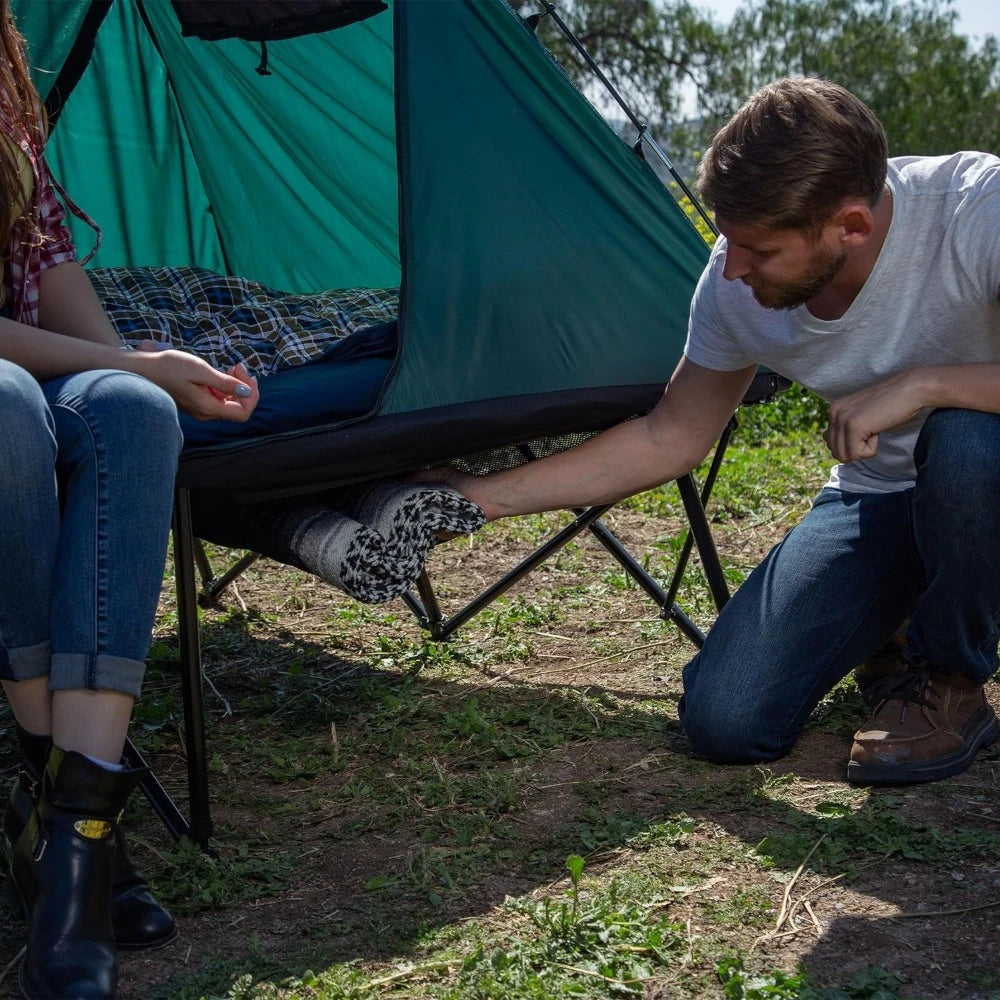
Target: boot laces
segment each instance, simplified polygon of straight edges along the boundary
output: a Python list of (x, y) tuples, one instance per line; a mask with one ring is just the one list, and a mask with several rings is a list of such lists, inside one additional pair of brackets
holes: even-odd
[(932, 677), (930, 665), (923, 657), (907, 656), (907, 666), (901, 673), (886, 676), (875, 683), (872, 689), (877, 704), (881, 706), (891, 701), (901, 701), (900, 722), (904, 721), (909, 703), (936, 711), (938, 706), (928, 697), (928, 690)]

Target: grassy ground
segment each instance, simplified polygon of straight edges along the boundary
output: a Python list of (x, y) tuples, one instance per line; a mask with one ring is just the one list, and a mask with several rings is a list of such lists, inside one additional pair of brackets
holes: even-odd
[[(845, 1000), (940, 997), (973, 1000), (1000, 998), (1000, 810), (995, 803), (1000, 757), (987, 752), (966, 775), (930, 787), (878, 792), (850, 788), (841, 781), (850, 737), (865, 714), (850, 680), (827, 697), (793, 755), (769, 767), (716, 767), (686, 756), (674, 722), (682, 667), (693, 651), (590, 538), (569, 548), (443, 644), (426, 641), (402, 603), (364, 608), (309, 577), (264, 562), (253, 568), (203, 620), (217, 860), (169, 841), (140, 801), (128, 819), (135, 853), (182, 925), (178, 943), (157, 953), (122, 958), (122, 998), (305, 998), (806, 997)], [(829, 464), (813, 436), (759, 444), (751, 432), (727, 463), (712, 510), (717, 539), (733, 586), (806, 509)], [(185, 781), (171, 588), (166, 586), (134, 737), (167, 785), (182, 795)], [(454, 606), (563, 521), (558, 514), (490, 526), (478, 536), (438, 547), (430, 565), (444, 603)], [(682, 525), (676, 490), (667, 487), (616, 508), (606, 520), (658, 576), (667, 576), (681, 543)], [(682, 605), (704, 627), (713, 609), (695, 564), (682, 591)], [(0, 934), (0, 969), (16, 958), (23, 928), (8, 920)], [(9, 776), (15, 766), (8, 739), (3, 762)], [(0, 990), (14, 988), (9, 970)]]

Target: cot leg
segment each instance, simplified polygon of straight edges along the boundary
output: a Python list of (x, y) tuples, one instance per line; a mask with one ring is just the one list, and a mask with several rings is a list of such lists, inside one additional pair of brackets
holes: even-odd
[(190, 813), (190, 837), (204, 847), (208, 846), (212, 831), (208, 785), (208, 771), (206, 750), (202, 668), (198, 622), (197, 591), (190, 495), (188, 489), (178, 488), (176, 492), (173, 529), (182, 687), (188, 774)]

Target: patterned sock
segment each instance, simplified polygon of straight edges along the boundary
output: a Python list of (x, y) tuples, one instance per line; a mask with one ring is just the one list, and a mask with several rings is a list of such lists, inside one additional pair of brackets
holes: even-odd
[(394, 480), (323, 494), (324, 502), (374, 530), (384, 539), (387, 556), (413, 581), (420, 573), (430, 550), (437, 542), (439, 534), (469, 534), (480, 529), (485, 522), (485, 514), (474, 502), (444, 484), (410, 482)]
[(392, 481), (369, 486), (333, 491), (309, 500), (294, 499), (261, 506), (254, 518), (261, 529), (291, 553), (310, 571), (364, 603), (386, 602), (402, 594), (419, 576), (429, 551), (435, 543), (439, 532), (466, 534), (479, 529), (485, 522), (485, 516), (478, 506), (447, 486)]

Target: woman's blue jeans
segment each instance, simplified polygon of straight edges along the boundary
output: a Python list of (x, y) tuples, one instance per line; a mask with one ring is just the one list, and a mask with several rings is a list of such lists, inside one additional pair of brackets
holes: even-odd
[(59, 378), (40, 385), (27, 371), (9, 362), (0, 360), (0, 483), (0, 679), (18, 681), (48, 675), (51, 689), (99, 689), (139, 695), (149, 640), (162, 581), (176, 470), (181, 441), (175, 405), (166, 393), (141, 376), (118, 371), (91, 371)]
[(756, 568), (724, 608), (703, 647), (684, 670), (684, 694), (679, 707), (681, 723), (696, 750), (720, 762), (767, 761), (788, 752), (818, 701), (843, 677), (884, 643), (908, 616), (911, 620), (906, 636), (908, 650), (942, 670), (985, 681), (996, 671), (1000, 608), (1000, 415), (958, 409), (934, 410), (925, 423), (916, 446), (916, 487), (888, 494), (852, 494), (824, 488), (808, 514)]

